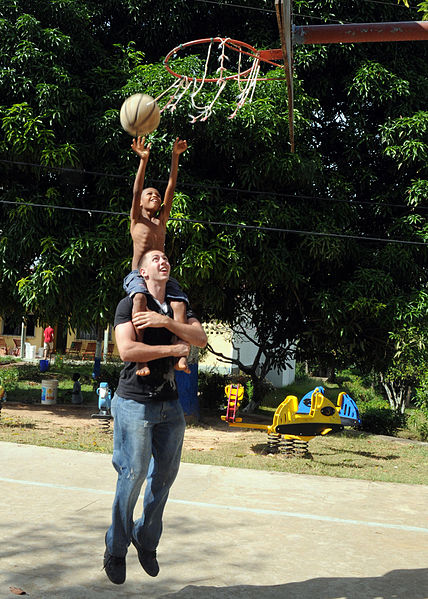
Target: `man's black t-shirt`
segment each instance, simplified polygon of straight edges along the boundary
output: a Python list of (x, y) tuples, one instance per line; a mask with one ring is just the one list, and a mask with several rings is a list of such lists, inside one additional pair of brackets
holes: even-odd
[[(150, 375), (144, 377), (136, 375), (136, 362), (126, 362), (120, 374), (119, 383), (116, 391), (119, 396), (142, 403), (153, 401), (161, 401), (174, 400), (178, 398), (174, 374), (174, 358), (169, 357), (152, 360), (148, 363)], [(164, 328), (146, 328), (144, 332), (144, 343), (150, 345), (171, 345), (173, 335), (170, 331)], [(116, 309), (114, 327), (132, 320), (132, 307), (133, 303), (131, 298), (125, 297), (119, 303)], [(148, 309), (165, 315), (165, 313), (157, 302), (150, 295), (146, 295)], [(173, 312), (168, 302), (166, 316), (173, 317)], [(187, 310), (187, 319), (194, 317), (193, 311)]]

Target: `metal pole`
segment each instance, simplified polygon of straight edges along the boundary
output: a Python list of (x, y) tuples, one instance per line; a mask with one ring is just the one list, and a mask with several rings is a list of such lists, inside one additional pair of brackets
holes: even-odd
[(104, 331), (103, 352), (103, 361), (105, 362), (107, 358), (108, 346), (109, 337), (109, 333), (110, 325), (108, 325), (106, 329)]
[[(293, 26), (293, 44), (317, 44), (346, 43), (416, 41), (428, 41), (428, 21), (411, 21), (405, 22), (367, 23)], [(260, 50), (260, 57), (270, 60), (283, 60), (283, 53), (282, 48), (268, 50)]]
[(366, 23), (296, 26), (293, 29), (293, 42), (297, 44), (318, 44), (341, 43), (374, 42), (403, 41), (409, 41), (428, 40), (428, 21), (410, 21), (405, 22)]
[(25, 318), (22, 319), (21, 330), (21, 338), (20, 357), (22, 360), (25, 356), (25, 351), (26, 331), (26, 323)]
[(280, 36), (281, 43), (282, 57), (284, 61), (284, 69), (287, 83), (288, 99), (289, 131), (291, 152), (294, 153), (295, 146), (294, 141), (294, 102), (293, 79), (293, 63), (292, 24), (292, 19), (291, 0), (275, 0), (275, 5)]

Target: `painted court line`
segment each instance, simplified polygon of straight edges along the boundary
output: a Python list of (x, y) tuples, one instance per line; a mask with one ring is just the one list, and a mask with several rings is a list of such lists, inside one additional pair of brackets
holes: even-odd
[[(174, 499), (170, 498), (169, 503), (177, 504), (210, 509), (225, 510), (255, 514), (260, 515), (279, 516), (342, 524), (373, 527), (381, 529), (390, 529), (428, 534), (428, 528), (378, 522), (339, 518), (314, 514), (293, 512), (277, 510), (271, 510), (238, 506), (232, 506), (202, 502)], [(0, 482), (40, 487), (97, 494), (102, 495), (114, 495), (114, 491), (109, 491), (97, 489), (85, 488), (33, 481), (27, 481), (0, 477)]]

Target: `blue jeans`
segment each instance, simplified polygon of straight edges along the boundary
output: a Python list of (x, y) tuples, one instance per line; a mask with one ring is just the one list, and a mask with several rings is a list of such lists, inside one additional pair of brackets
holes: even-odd
[[(151, 551), (156, 550), (162, 531), (162, 516), (169, 492), (178, 472), (185, 427), (184, 415), (178, 400), (151, 402), (145, 404), (122, 398), (115, 393), (111, 406), (114, 423), (113, 465), (118, 473), (116, 492), (112, 510), (112, 523), (106, 534), (106, 545), (110, 555), (124, 558), (133, 536), (143, 549)], [(144, 496), (142, 516), (134, 522), (133, 513), (143, 482), (147, 477), (147, 483)]]

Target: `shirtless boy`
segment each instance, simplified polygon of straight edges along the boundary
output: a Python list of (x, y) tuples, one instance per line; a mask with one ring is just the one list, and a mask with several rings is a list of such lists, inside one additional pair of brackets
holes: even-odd
[[(133, 139), (132, 150), (140, 157), (140, 162), (133, 188), (133, 198), (130, 216), (131, 221), (130, 230), (133, 241), (133, 248), (132, 271), (124, 280), (124, 288), (128, 295), (133, 298), (133, 304), (132, 315), (147, 310), (146, 287), (145, 282), (139, 271), (143, 255), (147, 252), (153, 250), (164, 251), (166, 232), (166, 224), (170, 214), (177, 178), (179, 157), (187, 148), (187, 141), (176, 138), (173, 146), (170, 173), (169, 179), (162, 204), (160, 192), (154, 188), (143, 188), (146, 168), (150, 153), (151, 143), (145, 145), (145, 137)], [(188, 299), (175, 280), (171, 278), (168, 282), (166, 292), (173, 310), (175, 321), (186, 323), (186, 314)], [(136, 375), (145, 376), (150, 375), (150, 370), (146, 362), (137, 365)], [(187, 358), (183, 357), (178, 359), (176, 369), (188, 371)], [(136, 329), (137, 340), (142, 341), (143, 337), (143, 331)]]

